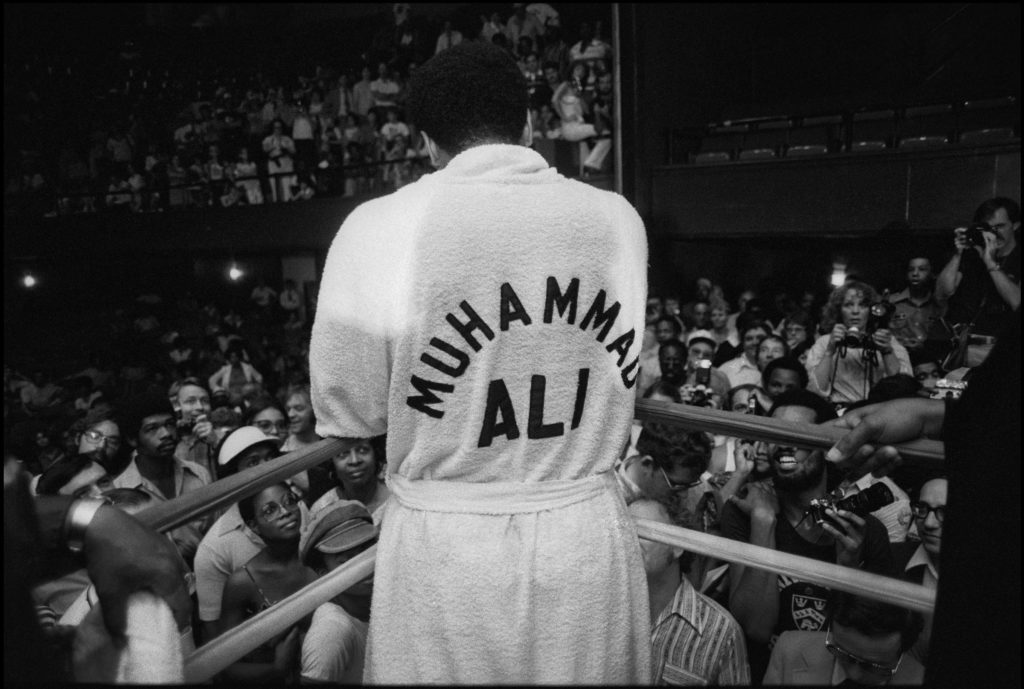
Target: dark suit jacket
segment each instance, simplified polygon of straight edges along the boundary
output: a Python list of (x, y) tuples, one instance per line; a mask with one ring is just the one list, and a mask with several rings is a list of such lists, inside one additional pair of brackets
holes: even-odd
[[(827, 686), (831, 684), (835, 659), (825, 647), (826, 632), (787, 631), (780, 636), (773, 650), (768, 668), (763, 681), (763, 685), (812, 685)], [(923, 683), (924, 669), (922, 665), (909, 655), (905, 655), (896, 674), (890, 683), (894, 685), (919, 685)]]

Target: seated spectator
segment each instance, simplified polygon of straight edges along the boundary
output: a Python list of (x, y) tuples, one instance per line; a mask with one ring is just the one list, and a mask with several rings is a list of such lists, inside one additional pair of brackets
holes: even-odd
[(560, 117), (563, 136), (566, 141), (577, 142), (596, 136), (596, 131), (593, 124), (587, 120), (590, 113), (589, 106), (585, 92), (585, 87), (589, 74), (589, 69), (585, 63), (580, 62), (573, 65), (572, 72), (567, 80), (563, 82), (555, 89), (552, 101), (555, 112)]
[(764, 392), (769, 400), (773, 400), (781, 394), (790, 390), (806, 388), (808, 381), (808, 375), (805, 367), (795, 358), (786, 356), (771, 360), (765, 367), (762, 376)]
[(294, 311), (301, 313), (302, 307), (302, 297), (294, 280), (289, 278), (284, 280), (283, 287), (279, 297), (279, 302), (282, 312), (282, 319), (287, 320), (288, 314)]
[(268, 395), (264, 394), (259, 396), (248, 406), (242, 420), (242, 426), (255, 426), (265, 435), (270, 437), (277, 442), (277, 448), (281, 447), (288, 437), (288, 424), (287, 415), (283, 407), (274, 399)]
[[(653, 323), (654, 343), (650, 350), (656, 352), (658, 347), (668, 341), (680, 342), (681, 327), (678, 321), (670, 316), (662, 315)], [(637, 393), (640, 397), (651, 385), (661, 377), (661, 370), (656, 357), (652, 357), (645, 361), (646, 357), (642, 353), (641, 358), (641, 370), (637, 382)]]
[(386, 467), (386, 435), (370, 439), (342, 439), (342, 450), (332, 458), (330, 477), (335, 485), (317, 499), (310, 509), (311, 513), (317, 514), (325, 507), (339, 501), (357, 501), (366, 507), (372, 516), (374, 523), (378, 525), (382, 522), (385, 505), (391, 494), (383, 478)]
[(935, 299), (935, 276), (930, 259), (923, 256), (910, 257), (907, 265), (906, 276), (907, 287), (901, 291), (889, 296), (889, 302), (896, 308), (890, 319), (890, 328), (895, 338), (910, 352), (921, 350), (937, 330), (938, 321), (944, 313), (944, 309)]
[(885, 376), (912, 372), (908, 353), (887, 328), (878, 328), (868, 334), (870, 304), (878, 302), (879, 298), (873, 287), (863, 282), (851, 281), (834, 290), (829, 299), (824, 325), (830, 332), (818, 338), (809, 352), (806, 365), (810, 378), (808, 389), (825, 397), (841, 407), (866, 398), (873, 384)]
[(241, 147), (238, 153), (238, 159), (229, 169), (231, 178), (240, 189), (244, 192), (246, 201), (250, 205), (263, 205), (264, 199), (256, 163), (250, 159), (249, 148)]
[(813, 344), (814, 338), (814, 323), (809, 312), (800, 310), (792, 313), (783, 321), (782, 331), (790, 350), (790, 354), (805, 364), (807, 352)]
[[(300, 500), (287, 485), (279, 482), (237, 503), (244, 524), (264, 541), (265, 547), (230, 575), (224, 587), (220, 628), (221, 635), (316, 580), (315, 574), (299, 560), (298, 549), (301, 532)], [(299, 670), (300, 630), (308, 626), (309, 620), (305, 619), (251, 652), (225, 669), (222, 676), (229, 681), (260, 682), (271, 681), (288, 682)]]
[[(373, 574), (316, 609), (308, 632), (302, 644), (301, 678), (303, 683), (361, 683), (373, 586)], [(320, 577), (334, 570), (376, 543), (380, 528), (373, 523), (365, 506), (357, 502), (341, 500), (332, 503), (316, 513), (307, 528), (303, 530), (299, 548), (300, 560)]]
[(211, 407), (210, 394), (202, 383), (197, 378), (187, 378), (171, 385), (169, 392), (172, 403), (179, 415), (179, 440), (175, 452), (175, 458), (203, 466), (212, 477), (216, 475), (214, 456), (215, 440), (213, 425), (210, 419)]
[[(698, 592), (686, 577), (681, 576), (679, 560), (683, 550), (641, 538), (640, 543), (647, 577), (651, 617), (653, 677), (653, 684), (684, 685), (703, 684), (720, 686), (749, 685), (750, 679), (742, 630), (729, 613), (718, 604)], [(666, 524), (673, 523), (664, 505), (650, 499), (642, 499), (629, 504), (631, 516)]]
[(128, 460), (127, 446), (123, 439), (119, 422), (114, 419), (111, 412), (97, 410), (87, 415), (81, 422), (81, 430), (76, 439), (78, 453), (92, 455), (96, 461), (104, 467), (111, 476), (115, 476), (121, 472), (127, 464)]
[(928, 395), (935, 391), (937, 383), (945, 374), (937, 357), (926, 349), (909, 353), (914, 377), (922, 386), (921, 394)]
[(835, 597), (827, 631), (788, 631), (782, 634), (771, 655), (770, 667), (764, 677), (763, 685), (865, 686), (888, 685), (921, 685), (924, 679), (924, 668), (907, 653), (914, 643), (921, 627), (921, 617), (912, 611), (840, 591)]
[(295, 144), (291, 137), (285, 134), (284, 123), (281, 119), (275, 119), (272, 125), (272, 131), (262, 142), (263, 149), (267, 156), (267, 172), (270, 177), (269, 183), (272, 203), (291, 201), (291, 192), (296, 180), (291, 174), (295, 168), (293, 158), (296, 153)]
[(210, 389), (215, 391), (221, 389), (227, 390), (232, 405), (239, 406), (243, 404), (243, 388), (248, 383), (262, 384), (263, 377), (253, 366), (243, 359), (245, 355), (245, 347), (236, 342), (230, 345), (226, 352), (228, 364), (226, 364), (209, 378)]
[(681, 387), (682, 403), (721, 409), (730, 388), (728, 379), (722, 372), (710, 366), (715, 347), (714, 341), (707, 330), (698, 330), (690, 333), (687, 342), (687, 358), (684, 382)]
[(734, 347), (739, 347), (739, 336), (734, 327), (730, 327), (728, 318), (729, 312), (729, 308), (728, 303), (723, 300), (709, 301), (709, 315), (710, 331), (716, 343), (716, 354), (717, 352), (717, 345), (721, 345), (727, 343)]
[[(197, 489), (211, 482), (212, 478), (204, 467), (175, 457), (178, 435), (176, 416), (166, 394), (150, 393), (130, 402), (127, 407), (127, 416), (124, 428), (126, 438), (134, 450), (131, 460), (123, 472), (114, 478), (113, 486), (119, 488), (136, 488), (146, 491), (159, 501), (169, 500)], [(205, 516), (169, 531), (185, 563), (191, 563), (201, 538), (212, 520)]]
[(757, 385), (761, 383), (762, 373), (757, 364), (757, 356), (760, 343), (769, 335), (769, 329), (761, 322), (753, 319), (740, 324), (738, 331), (740, 341), (743, 349), (735, 358), (728, 360), (718, 366), (719, 370), (728, 378), (730, 388), (749, 383)]
[[(229, 575), (258, 553), (265, 545), (260, 536), (247, 526), (240, 513), (237, 504), (232, 504), (214, 523), (198, 546), (195, 559), (195, 568), (199, 619), (202, 625), (202, 637), (208, 640), (219, 634), (219, 623), (224, 585)], [(218, 451), (219, 478), (224, 478), (279, 456), (276, 441), (252, 426), (244, 426), (226, 435)]]
[(781, 337), (777, 335), (769, 335), (758, 345), (757, 364), (762, 373), (762, 379), (765, 368), (771, 361), (780, 358), (790, 356), (790, 350), (785, 340)]
[[(917, 499), (909, 504), (914, 518), (914, 525), (919, 540), (908, 540), (894, 548), (895, 573), (903, 579), (936, 590), (939, 581), (943, 526), (948, 489), (948, 481), (943, 476), (926, 481), (920, 488)], [(928, 651), (933, 619), (933, 614), (926, 614), (921, 635), (909, 654), (923, 665), (927, 665)]]
[[(840, 481), (837, 472), (825, 460), (823, 451), (798, 449), (786, 444), (770, 444), (768, 450), (772, 480), (768, 483), (752, 483), (745, 496), (737, 496), (725, 503), (721, 515), (721, 534), (732, 539), (824, 561), (883, 574), (891, 572), (892, 560), (886, 528), (871, 515), (863, 517), (844, 511), (828, 511), (829, 521), (811, 519), (808, 510), (811, 500), (823, 498)], [(752, 672), (755, 676), (766, 670), (769, 651), (780, 633), (790, 630), (822, 631), (826, 624), (824, 610), (829, 594), (828, 588), (732, 562), (730, 568), (729, 609), (746, 632)], [(822, 398), (803, 389), (780, 394), (769, 413), (771, 417), (793, 422), (819, 424), (836, 418), (833, 408)]]
[(400, 86), (394, 79), (391, 68), (386, 63), (382, 62), (378, 64), (378, 78), (370, 83), (370, 90), (374, 100), (373, 106), (378, 112), (378, 117), (388, 109), (397, 107), (400, 95)]

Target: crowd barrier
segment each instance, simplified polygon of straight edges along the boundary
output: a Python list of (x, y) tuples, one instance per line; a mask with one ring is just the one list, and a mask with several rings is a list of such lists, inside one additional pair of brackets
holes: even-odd
[[(681, 547), (687, 551), (778, 573), (926, 613), (934, 610), (935, 592), (922, 586), (673, 526), (638, 518), (636, 527), (641, 538)], [(293, 624), (371, 573), (376, 550), (375, 546), (320, 579), (194, 651), (186, 660), (186, 682), (202, 683)], [(330, 459), (340, 450), (340, 440), (326, 439), (140, 512), (136, 518), (164, 532), (214, 510), (222, 509), (273, 484)], [(637, 417), (737, 437), (792, 444), (813, 449), (829, 449), (846, 431), (828, 426), (815, 426), (663, 402), (637, 402)], [(919, 440), (896, 446), (907, 463), (938, 467), (944, 456), (942, 442)]]

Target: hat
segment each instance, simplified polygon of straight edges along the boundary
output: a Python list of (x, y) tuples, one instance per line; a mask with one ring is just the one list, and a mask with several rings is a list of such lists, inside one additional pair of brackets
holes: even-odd
[(687, 339), (687, 347), (691, 346), (694, 342), (703, 341), (709, 344), (714, 348), (717, 347), (717, 343), (714, 339), (712, 334), (709, 330), (700, 329), (692, 332)]
[(300, 561), (306, 562), (313, 548), (322, 553), (340, 553), (360, 545), (377, 537), (378, 531), (367, 508), (359, 501), (341, 500), (330, 504), (316, 512), (311, 518), (300, 539), (299, 548)]
[(278, 440), (265, 434), (256, 426), (244, 426), (235, 430), (225, 437), (221, 445), (218, 455), (218, 465), (225, 466), (234, 460), (244, 451), (256, 445), (263, 443), (270, 443), (276, 450), (278, 446)]

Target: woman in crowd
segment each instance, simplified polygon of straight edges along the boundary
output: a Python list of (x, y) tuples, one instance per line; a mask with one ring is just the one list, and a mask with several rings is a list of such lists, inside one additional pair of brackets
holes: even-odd
[(325, 507), (340, 500), (356, 500), (363, 504), (372, 515), (374, 523), (379, 525), (383, 517), (383, 508), (391, 493), (383, 479), (386, 463), (386, 435), (370, 439), (344, 439), (342, 449), (332, 460), (331, 478), (334, 483), (333, 489), (323, 494), (310, 508), (311, 514), (316, 514)]
[(830, 331), (817, 339), (808, 354), (806, 364), (810, 379), (808, 389), (843, 407), (866, 398), (873, 384), (882, 378), (900, 373), (912, 375), (912, 369), (907, 351), (893, 336), (884, 323), (876, 324), (869, 314), (870, 306), (879, 302), (879, 296), (873, 287), (861, 281), (852, 281), (832, 292), (826, 307), (824, 326)]
[(782, 332), (790, 349), (790, 354), (805, 364), (807, 353), (814, 341), (815, 325), (809, 311), (799, 310), (789, 316), (783, 323)]
[(582, 61), (578, 61), (573, 65), (570, 77), (559, 86), (552, 97), (552, 101), (555, 111), (561, 120), (563, 138), (569, 141), (581, 141), (595, 136), (597, 132), (592, 124), (587, 122), (586, 118), (589, 113), (589, 105), (585, 94), (585, 90), (590, 71), (586, 63)]
[[(239, 511), (246, 525), (264, 540), (266, 547), (230, 576), (224, 588), (220, 626), (222, 634), (306, 586), (316, 578), (314, 572), (302, 564), (298, 555), (301, 519), (298, 498), (286, 483), (277, 483), (238, 503)], [(237, 682), (283, 682), (293, 678), (298, 668), (298, 653), (300, 645), (300, 623), (259, 647), (226, 669), (223, 674), (226, 680)]]

